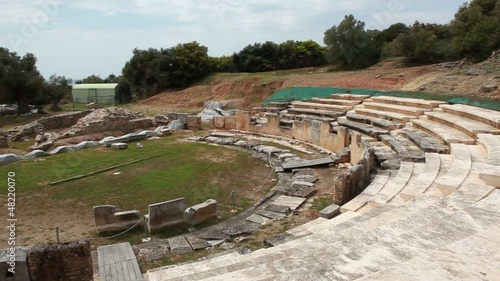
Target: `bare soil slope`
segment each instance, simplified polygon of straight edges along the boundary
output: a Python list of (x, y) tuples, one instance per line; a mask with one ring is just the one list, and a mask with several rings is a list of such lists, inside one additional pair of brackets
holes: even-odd
[(406, 67), (401, 63), (401, 59), (391, 59), (361, 71), (329, 72), (324, 68), (309, 69), (250, 74), (215, 74), (194, 86), (178, 91), (171, 91), (163, 93), (142, 101), (140, 105), (155, 107), (167, 107), (173, 109), (189, 109), (194, 110), (203, 106), (203, 102), (209, 100), (219, 100), (242, 99), (244, 108), (249, 108), (259, 104), (270, 95), (282, 89), (299, 86), (364, 88), (368, 89), (387, 90), (426, 91), (425, 92), (500, 98), (498, 87), (500, 83), (500, 54), (496, 54), (486, 61), (478, 64), (472, 65), (464, 63), (447, 63), (428, 66)]

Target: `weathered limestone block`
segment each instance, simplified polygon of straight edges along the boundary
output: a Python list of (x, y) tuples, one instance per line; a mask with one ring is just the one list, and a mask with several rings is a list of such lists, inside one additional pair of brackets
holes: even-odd
[(187, 208), (184, 212), (184, 218), (185, 222), (190, 223), (188, 224), (195, 225), (201, 223), (211, 218), (216, 217), (217, 201), (212, 199), (209, 199), (203, 203)]
[(284, 194), (290, 196), (306, 198), (313, 192), (314, 192), (315, 188), (313, 183), (302, 181), (294, 181), (289, 187), (285, 189)]
[(337, 204), (333, 204), (329, 206), (320, 211), (319, 216), (323, 218), (330, 219), (340, 214), (340, 206), (336, 205)]
[(188, 116), (187, 117), (187, 129), (190, 130), (200, 130), (201, 128), (201, 117), (198, 116), (194, 116), (190, 115)]
[(177, 114), (178, 118), (176, 118), (180, 120), (185, 124), (189, 123), (188, 122), (188, 114), (186, 113), (179, 113)]
[(165, 228), (177, 225), (183, 224), (184, 220), (183, 213), (184, 213), (185, 205), (184, 198), (180, 198), (178, 199), (172, 200), (149, 205), (149, 214), (145, 216), (147, 223), (147, 228), (150, 233), (153, 233)]
[(236, 129), (236, 117), (232, 116), (226, 116), (225, 119), (224, 129), (230, 130), (232, 129)]
[(214, 116), (214, 118), (212, 120), (212, 125), (214, 129), (224, 129), (225, 123), (225, 117), (221, 116)]
[(116, 212), (116, 207), (112, 205), (102, 205), (100, 206), (94, 206), (93, 210), (96, 227), (99, 233), (104, 232), (115, 232), (127, 230), (131, 227), (140, 223), (142, 219), (139, 211), (137, 210), (118, 212)]
[[(0, 251), (0, 280), (19, 281), (30, 281), (29, 271), (27, 261), (27, 256), (29, 249), (24, 247), (16, 247), (15, 251), (10, 251), (10, 249), (5, 249)], [(14, 272), (8, 271), (13, 268)]]
[(28, 257), (28, 265), (32, 281), (93, 281), (93, 271), (90, 244), (88, 241), (76, 241), (74, 242), (58, 243), (39, 245), (35, 245), (29, 250)]

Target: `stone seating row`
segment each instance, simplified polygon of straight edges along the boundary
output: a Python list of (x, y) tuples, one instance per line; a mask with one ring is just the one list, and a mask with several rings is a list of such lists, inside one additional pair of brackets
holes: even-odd
[[(432, 196), (421, 196), (400, 206), (388, 206), (375, 209), (363, 214), (348, 212), (310, 228), (311, 234), (268, 249), (263, 249), (247, 255), (234, 255), (171, 268), (159, 269), (148, 272), (149, 281), (162, 280), (289, 280), (308, 280), (313, 277), (319, 280), (352, 280), (370, 277), (393, 269), (424, 257), (434, 256), (436, 252), (446, 249), (454, 249), (458, 251), (465, 251), (463, 240), (477, 239), (475, 251), (489, 251), (494, 253), (497, 248), (496, 243), (486, 243), (491, 249), (481, 245), (498, 227), (497, 217), (500, 213), (500, 191), (491, 191), (488, 196), (468, 204), (462, 204), (459, 209), (453, 202), (453, 198), (443, 199)], [(498, 272), (494, 262), (490, 262), (485, 265), (483, 273), (490, 274)], [(478, 273), (467, 269), (467, 264), (472, 262), (468, 259), (463, 259), (462, 271), (470, 276)], [(416, 271), (412, 273), (423, 278), (428, 273), (420, 271), (417, 263)]]
[[(414, 107), (407, 114), (415, 112), (407, 121), (390, 120), (384, 112), (370, 109), (377, 117), (406, 124), (403, 129), (389, 129), (387, 134), (360, 137), (361, 141), (379, 152), (378, 160), (393, 161), (394, 154), (401, 163), (394, 169), (380, 170), (361, 194), (342, 206), (340, 215), (328, 220), (320, 218), (298, 228), (286, 231), (295, 238), (271, 248), (261, 249), (247, 255), (229, 255), (196, 263), (154, 270), (148, 273), (149, 280), (371, 280), (407, 280), (410, 270), (414, 280), (426, 280), (435, 278), (433, 274), (443, 280), (468, 279), (494, 279), (500, 272), (497, 265), (500, 261), (496, 254), (500, 248), (495, 238), (500, 214), (500, 190), (482, 179), (487, 177), (484, 172), (490, 168), (491, 183), (498, 178), (500, 138), (494, 129), (500, 124), (493, 113), (477, 118), (478, 110), (463, 106), (448, 105), (443, 102), (425, 102), (389, 97), (364, 97), (359, 99), (372, 103), (387, 103), (392, 105), (383, 108)], [(426, 132), (413, 125), (421, 121), (434, 122), (462, 133), (474, 141), (466, 139), (455, 141), (444, 133)], [(453, 114), (466, 119), (460, 129), (432, 118), (442, 113)], [(408, 161), (409, 147), (408, 142), (414, 142), (420, 149), (426, 162)], [(374, 126), (364, 118), (350, 114), (352, 118), (340, 118), (339, 126), (344, 120)], [(335, 95), (335, 99), (353, 100), (351, 96)], [(355, 114), (362, 115), (355, 109), (364, 107), (359, 105), (354, 108)], [(476, 121), (484, 124), (473, 128)], [(356, 131), (355, 124), (351, 124), (350, 129)], [(465, 127), (473, 130), (464, 132)]]

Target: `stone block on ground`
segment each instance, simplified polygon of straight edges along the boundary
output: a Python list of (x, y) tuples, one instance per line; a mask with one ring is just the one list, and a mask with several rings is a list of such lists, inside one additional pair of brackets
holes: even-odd
[(279, 234), (271, 237), (265, 238), (263, 242), (265, 247), (272, 247), (285, 243), (289, 239), (294, 236), (288, 233), (284, 232), (284, 233)]
[(32, 281), (64, 280), (65, 281), (93, 281), (93, 268), (89, 241), (77, 241), (75, 242), (58, 243), (38, 245), (33, 246), (28, 253), (28, 265)]
[(336, 205), (337, 204), (333, 204), (329, 206), (320, 211), (319, 216), (323, 218), (330, 219), (331, 219), (339, 214), (340, 214), (340, 206)]
[(192, 235), (186, 235), (185, 237), (192, 248), (193, 250), (197, 250), (206, 248), (211, 246), (210, 243), (209, 243), (205, 240)]
[(170, 246), (170, 249), (173, 254), (179, 255), (189, 253), (193, 251), (192, 247), (184, 236), (179, 236), (181, 237), (177, 237), (171, 238), (167, 240)]
[(109, 232), (117, 232), (127, 230), (135, 225), (139, 225), (142, 220), (139, 210), (116, 212), (116, 207), (112, 205), (101, 205), (99, 206), (94, 206), (93, 209), (95, 223), (98, 233)]
[(286, 214), (282, 213), (265, 210), (260, 210), (255, 212), (256, 214), (275, 220), (281, 220), (286, 217)]
[(209, 199), (203, 203), (187, 208), (184, 212), (184, 218), (185, 222), (194, 225), (201, 223), (209, 219), (216, 217), (217, 201), (213, 199)]
[(120, 143), (113, 143), (109, 146), (111, 146), (111, 148), (119, 150), (127, 149), (128, 148), (128, 144), (127, 143), (123, 143), (119, 142)]
[(206, 240), (229, 240), (230, 238), (230, 236), (223, 233), (223, 230), (214, 230), (212, 231), (204, 231), (201, 233), (197, 235), (197, 237)]
[(184, 130), (186, 127), (185, 122), (184, 124), (181, 120), (177, 119), (178, 120), (174, 120), (168, 125), (168, 129), (172, 131), (177, 130)]
[(289, 207), (292, 211), (296, 210), (301, 204), (305, 202), (306, 199), (304, 198), (295, 197), (283, 195), (279, 197), (271, 204), (285, 206)]
[(249, 221), (257, 223), (261, 225), (266, 225), (272, 222), (273, 220), (263, 216), (257, 214), (253, 214), (245, 219), (248, 221)]
[(271, 204), (266, 207), (265, 208), (266, 211), (276, 212), (278, 213), (282, 213), (287, 215), (291, 213), (292, 211), (290, 207), (288, 206), (279, 205), (273, 204)]
[(289, 196), (307, 198), (310, 194), (314, 192), (315, 188), (313, 183), (300, 181), (294, 181), (290, 186), (284, 190), (284, 194)]
[(189, 115), (188, 117), (187, 115), (187, 129), (190, 130), (200, 130), (201, 128), (201, 117)]
[(147, 217), (147, 227), (149, 232), (152, 233), (156, 232), (162, 229), (178, 225), (184, 224), (184, 219), (183, 215), (185, 208), (184, 198), (178, 198), (178, 199), (167, 201), (149, 205), (149, 213)]
[(170, 252), (169, 249), (168, 245), (158, 245), (154, 247), (142, 248), (138, 250), (137, 259), (140, 262), (149, 262), (164, 259), (168, 257)]
[(251, 232), (259, 227), (259, 224), (245, 220), (239, 223), (233, 224), (226, 227), (222, 230), (223, 234), (227, 235), (231, 237), (239, 236), (247, 234)]

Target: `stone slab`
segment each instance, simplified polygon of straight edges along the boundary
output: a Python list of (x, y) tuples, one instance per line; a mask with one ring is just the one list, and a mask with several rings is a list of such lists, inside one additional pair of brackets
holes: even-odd
[(231, 236), (229, 237), (239, 236), (247, 234), (251, 232), (259, 227), (259, 224), (248, 221), (244, 221), (238, 224), (228, 226), (224, 228), (222, 232), (226, 235)]
[(177, 255), (189, 253), (193, 251), (193, 249), (184, 235), (179, 237), (177, 237), (171, 238), (167, 240), (170, 246), (170, 249), (172, 253)]
[(201, 233), (197, 235), (197, 237), (206, 240), (229, 240), (230, 238), (231, 237), (223, 233), (223, 230), (215, 230), (213, 231), (204, 231)]
[(279, 234), (271, 237), (265, 238), (263, 242), (265, 247), (273, 247), (284, 243), (288, 241), (288, 239), (294, 236), (288, 233), (284, 232), (284, 233)]
[(245, 219), (248, 221), (249, 221), (257, 223), (261, 225), (266, 225), (270, 223), (272, 223), (273, 220), (263, 216), (257, 214), (253, 214)]
[(149, 214), (147, 222), (147, 227), (150, 232), (155, 232), (168, 227), (179, 225), (184, 223), (184, 219), (183, 215), (185, 210), (184, 204), (184, 198), (180, 198), (172, 200), (149, 205)]
[(279, 197), (271, 204), (285, 206), (290, 208), (292, 211), (297, 209), (301, 204), (305, 202), (306, 199), (304, 198), (294, 197), (283, 195)]
[(290, 214), (292, 211), (289, 206), (278, 205), (274, 204), (271, 204), (265, 207), (265, 209), (266, 211), (277, 212), (277, 213)]
[(270, 219), (276, 220), (280, 220), (286, 217), (286, 214), (282, 213), (269, 211), (265, 210), (258, 210), (260, 211), (256, 211), (256, 214), (266, 217)]
[(330, 219), (331, 219), (339, 214), (340, 214), (340, 206), (336, 205), (337, 204), (333, 204), (329, 206), (320, 211), (319, 216), (323, 218)]
[(211, 246), (210, 245), (206, 240), (205, 240), (192, 235), (185, 235), (186, 239), (194, 251), (195, 250), (203, 249)]
[(284, 194), (290, 196), (306, 198), (312, 193), (315, 191), (314, 184), (309, 182), (298, 181), (294, 181), (289, 187), (285, 189)]
[(128, 148), (128, 144), (126, 143), (112, 143), (110, 146), (111, 148), (119, 150), (127, 149)]
[(284, 170), (291, 170), (295, 169), (312, 167), (323, 166), (324, 166), (335, 163), (335, 160), (329, 157), (325, 158), (323, 158), (310, 160), (306, 160), (302, 159), (303, 160), (289, 161), (287, 162), (282, 164)]

